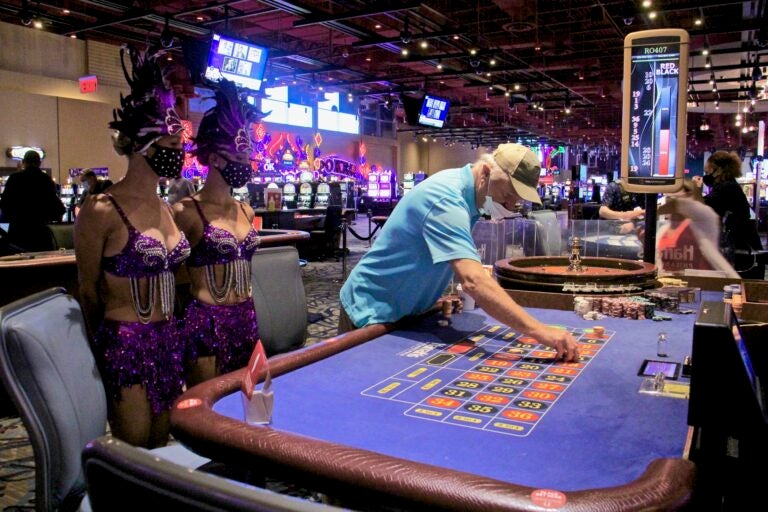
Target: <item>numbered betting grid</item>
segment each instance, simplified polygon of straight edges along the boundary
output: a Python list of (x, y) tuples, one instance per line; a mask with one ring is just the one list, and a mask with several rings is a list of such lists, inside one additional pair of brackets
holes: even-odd
[(578, 340), (581, 360), (573, 363), (555, 362), (555, 351), (503, 326), (486, 324), (483, 328), (457, 343), (421, 343), (399, 353), (398, 357), (418, 360), (400, 372), (362, 391), (364, 396), (401, 402), (408, 407), (403, 411), (406, 416), (518, 436), (527, 436), (616, 332), (605, 330), (601, 335), (587, 329), (556, 325), (571, 332)]

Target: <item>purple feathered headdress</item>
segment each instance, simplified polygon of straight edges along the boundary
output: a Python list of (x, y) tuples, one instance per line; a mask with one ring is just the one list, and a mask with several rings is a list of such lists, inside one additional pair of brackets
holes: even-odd
[[(175, 96), (172, 90), (166, 85), (161, 68), (158, 63), (159, 52), (151, 49), (142, 52), (131, 46), (121, 48), (120, 52), (121, 62), (126, 80), (130, 88), (130, 94), (126, 97), (120, 96), (121, 108), (113, 110), (113, 121), (109, 123), (110, 128), (117, 130), (143, 148), (159, 137), (178, 134), (183, 128), (179, 117), (175, 110)], [(126, 67), (125, 58), (126, 50), (132, 64), (130, 74)]]
[(210, 85), (215, 94), (216, 105), (206, 112), (200, 124), (195, 140), (197, 153), (207, 154), (222, 150), (234, 153), (251, 153), (253, 149), (252, 141), (249, 128), (251, 123), (256, 122), (262, 117), (260, 111), (241, 99), (235, 83), (225, 79)]

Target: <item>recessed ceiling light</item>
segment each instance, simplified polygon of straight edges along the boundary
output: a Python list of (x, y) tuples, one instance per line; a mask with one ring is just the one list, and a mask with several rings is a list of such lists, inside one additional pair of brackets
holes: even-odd
[(375, 24), (374, 28), (377, 29), (381, 29), (382, 27), (382, 25), (378, 23), (376, 24)]
[(70, 10), (65, 8), (65, 9), (62, 10), (62, 14), (66, 15), (70, 14), (71, 11)]

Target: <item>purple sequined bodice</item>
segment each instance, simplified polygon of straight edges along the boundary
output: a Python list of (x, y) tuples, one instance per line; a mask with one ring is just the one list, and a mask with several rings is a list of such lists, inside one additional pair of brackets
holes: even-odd
[(103, 256), (102, 261), (102, 267), (105, 271), (118, 277), (139, 278), (157, 275), (164, 271), (174, 272), (190, 254), (190, 245), (182, 231), (179, 243), (169, 252), (162, 242), (152, 237), (143, 235), (131, 224), (123, 210), (111, 195), (106, 194), (113, 204), (128, 230), (128, 241), (120, 252), (112, 256)]
[(192, 199), (203, 222), (203, 230), (201, 240), (191, 249), (191, 253), (186, 265), (197, 267), (220, 264), (226, 264), (239, 259), (249, 261), (257, 249), (260, 241), (257, 231), (252, 228), (240, 243), (235, 236), (227, 230), (213, 226), (204, 215), (198, 202), (193, 197)]

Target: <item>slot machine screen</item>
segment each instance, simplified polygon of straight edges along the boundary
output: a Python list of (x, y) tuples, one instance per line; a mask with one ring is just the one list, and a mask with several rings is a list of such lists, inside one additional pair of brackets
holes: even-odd
[(635, 32), (627, 35), (624, 42), (624, 66), (621, 175), (627, 191), (643, 193), (675, 192), (681, 188), (684, 176), (685, 158), (688, 49), (689, 34), (681, 29), (661, 29)]

